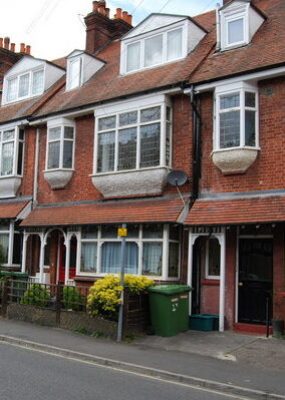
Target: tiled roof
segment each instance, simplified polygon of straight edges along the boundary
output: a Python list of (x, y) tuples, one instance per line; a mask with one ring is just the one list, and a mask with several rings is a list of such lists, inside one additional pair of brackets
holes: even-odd
[(182, 212), (183, 206), (181, 199), (155, 199), (151, 200), (130, 201), (126, 201), (103, 203), (86, 204), (49, 207), (39, 207), (32, 211), (27, 218), (23, 221), (21, 225), (26, 227), (49, 226), (62, 226), (73, 225), (96, 224), (129, 223), (158, 222), (176, 222)]
[(230, 200), (197, 200), (191, 209), (185, 221), (185, 225), (225, 225), (251, 223), (271, 223), (285, 221), (285, 196), (275, 196), (273, 197), (253, 198)]
[[(254, 36), (252, 41), (249, 45), (234, 49), (222, 52), (216, 52), (214, 49), (201, 66), (191, 77), (190, 82), (195, 83), (213, 80), (273, 66), (283, 64), (285, 65), (285, 52), (284, 48), (285, 38), (285, 0), (255, 0), (253, 4), (266, 14), (267, 18), (263, 24)], [(215, 29), (208, 35), (212, 37), (212, 41), (216, 41), (216, 36)]]
[(17, 217), (18, 215), (24, 208), (28, 203), (27, 201), (25, 202), (10, 202), (4, 203), (0, 202), (0, 219), (12, 219)]

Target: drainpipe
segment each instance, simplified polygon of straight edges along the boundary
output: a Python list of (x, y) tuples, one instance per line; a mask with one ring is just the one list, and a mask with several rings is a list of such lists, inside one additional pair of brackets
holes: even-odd
[(39, 138), (40, 130), (38, 127), (36, 130), (36, 137), (35, 154), (34, 171), (34, 175), (33, 194), (33, 206), (36, 206), (37, 202), (38, 183), (38, 171), (39, 153)]
[(190, 102), (192, 107), (193, 129), (194, 134), (193, 135), (193, 151), (192, 155), (193, 163), (193, 176), (192, 199), (192, 203), (198, 198), (199, 192), (199, 182), (201, 175), (201, 132), (202, 122), (201, 115), (198, 109), (197, 100), (195, 93), (193, 85), (190, 91)]
[(221, 29), (220, 15), (219, 11), (220, 5), (218, 2), (216, 5), (216, 28), (217, 38), (216, 49), (217, 51), (220, 50), (221, 46), (221, 33), (220, 29)]

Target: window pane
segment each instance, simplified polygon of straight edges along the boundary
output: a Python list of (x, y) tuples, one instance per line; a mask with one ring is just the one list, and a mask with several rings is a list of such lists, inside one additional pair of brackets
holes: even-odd
[(23, 171), (22, 168), (23, 170), (23, 149), (24, 145), (23, 142), (19, 142), (18, 147), (18, 158), (17, 173), (18, 175), (22, 175)]
[(149, 122), (153, 121), (160, 120), (161, 116), (161, 108), (159, 105), (158, 107), (154, 107), (142, 110), (141, 113), (141, 122), (146, 123), (144, 122)]
[(29, 88), (30, 74), (26, 74), (21, 76), (20, 75), (19, 82), (19, 94), (18, 92), (19, 97), (24, 97), (28, 96), (29, 92)]
[(124, 113), (119, 115), (119, 126), (122, 127), (120, 126), (132, 125), (137, 123), (138, 116), (138, 112), (136, 111), (132, 111), (134, 112), (130, 112)]
[(72, 127), (65, 126), (64, 129), (64, 138), (67, 139), (73, 139), (74, 137), (74, 128)]
[(48, 140), (50, 141), (55, 140), (59, 140), (61, 135), (61, 127), (57, 127), (49, 129), (48, 136)]
[(100, 118), (99, 121), (99, 125), (98, 127), (99, 131), (104, 130), (112, 129), (116, 127), (116, 116), (112, 116), (110, 117)]
[(95, 273), (97, 268), (97, 243), (81, 243), (81, 258), (80, 271), (83, 272)]
[(81, 60), (80, 58), (69, 63), (69, 89), (72, 89), (78, 87), (80, 84), (80, 78)]
[(245, 106), (248, 107), (255, 108), (256, 102), (256, 97), (255, 93), (250, 92), (246, 92), (245, 95)]
[(145, 40), (145, 66), (150, 66), (162, 63), (162, 57), (163, 39), (163, 35), (159, 35), (152, 38)]
[(60, 142), (51, 142), (53, 143), (49, 143), (48, 152), (48, 169), (59, 168), (60, 149)]
[(160, 164), (160, 122), (155, 124), (147, 125), (141, 127), (140, 135), (141, 141), (140, 167), (143, 168), (145, 167), (156, 166)]
[(83, 228), (82, 226), (81, 235), (82, 239), (96, 239), (98, 236), (98, 230), (97, 226), (84, 226)]
[(209, 239), (209, 266), (208, 275), (211, 276), (219, 276), (220, 274), (220, 247), (219, 243), (217, 239)]
[(240, 105), (240, 97), (239, 93), (234, 93), (232, 94), (220, 96), (220, 109), (226, 109), (230, 108), (239, 107)]
[(12, 140), (14, 139), (15, 135), (15, 131), (13, 128), (12, 130), (8, 130), (3, 132), (3, 141)]
[(121, 243), (117, 242), (107, 242), (102, 244), (102, 255), (101, 260), (102, 258), (101, 272), (106, 273), (118, 273), (120, 270), (120, 261)]
[(139, 234), (139, 225), (128, 225), (127, 227), (128, 233), (127, 238), (138, 238)]
[(0, 262), (4, 263), (5, 265), (8, 261), (8, 256), (9, 238), (9, 234), (0, 234), (0, 254), (1, 258)]
[(9, 224), (2, 224), (4, 223), (0, 224), (0, 231), (9, 231), (10, 227), (9, 229)]
[(44, 72), (42, 69), (41, 71), (37, 71), (33, 73), (32, 93), (33, 95), (40, 94), (43, 92), (44, 80)]
[(47, 241), (44, 252), (44, 264), (45, 266), (49, 266), (50, 264), (50, 260), (51, 244), (51, 238), (52, 237), (48, 236)]
[(143, 266), (142, 271), (143, 275), (160, 276), (161, 276), (162, 272), (162, 243), (144, 243), (143, 246)]
[(240, 145), (240, 111), (233, 111), (229, 112), (220, 114), (220, 147), (223, 148), (235, 147)]
[(151, 225), (144, 225), (143, 228), (143, 238), (156, 238), (156, 239), (164, 237), (163, 236), (163, 225), (159, 224), (155, 224)]
[(16, 100), (17, 96), (17, 78), (12, 79), (8, 80), (7, 89), (7, 102)]
[(180, 237), (180, 227), (178, 226), (170, 226), (169, 235), (169, 236), (171, 240), (175, 240), (179, 241)]
[(13, 254), (13, 264), (20, 264), (21, 260), (21, 238), (19, 233), (15, 233), (14, 236)]
[(1, 170), (1, 174), (2, 176), (11, 175), (13, 174), (13, 170), (14, 150), (14, 142), (10, 142), (12, 143), (6, 143), (2, 144), (2, 151)]
[(245, 145), (250, 146), (254, 146), (256, 145), (255, 140), (256, 135), (255, 120), (255, 111), (250, 111), (246, 110), (245, 113)]
[(168, 32), (167, 37), (167, 58), (169, 61), (172, 60), (179, 58), (182, 56), (182, 29), (179, 29)]
[(231, 44), (244, 41), (244, 20), (245, 19), (241, 18), (234, 21), (232, 21), (228, 23), (228, 43)]
[(126, 273), (133, 274), (137, 274), (138, 272), (138, 245), (135, 243), (131, 242), (127, 242), (126, 245)]
[(140, 67), (140, 42), (128, 45), (127, 50), (127, 72), (133, 71), (139, 69)]
[(102, 238), (117, 238), (117, 228), (119, 227), (112, 225), (103, 225), (101, 229), (101, 234)]
[(63, 156), (63, 168), (72, 168), (73, 154), (73, 141), (64, 141)]
[(171, 142), (171, 127), (170, 123), (167, 123), (166, 126), (166, 146), (165, 150), (166, 158), (166, 165), (168, 165), (170, 164), (170, 160)]
[(98, 163), (97, 168), (98, 172), (105, 172), (112, 171), (114, 170), (115, 152), (115, 133), (113, 132), (105, 132), (107, 133), (102, 133), (99, 135), (98, 142)]
[(25, 130), (23, 129), (19, 129), (19, 140), (24, 140), (24, 136)]
[(179, 277), (178, 276), (179, 268), (179, 244), (177, 243), (169, 243), (169, 260), (168, 273), (168, 277), (175, 278)]
[(119, 130), (119, 153), (118, 166), (118, 170), (135, 169), (136, 167), (136, 158), (137, 136), (137, 128), (128, 128), (130, 129)]

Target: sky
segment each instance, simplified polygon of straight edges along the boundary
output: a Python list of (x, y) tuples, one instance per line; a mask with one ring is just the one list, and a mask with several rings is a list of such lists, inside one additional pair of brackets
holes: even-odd
[[(9, 36), (12, 43), (16, 43), (16, 51), (19, 51), (19, 46), (21, 42), (32, 46), (32, 56), (49, 60), (53, 60), (67, 55), (75, 49), (84, 49), (85, 45), (85, 33), (84, 16), (92, 11), (92, 0), (8, 0), (1, 6), (0, 21), (0, 37)], [(117, 7), (119, 7), (133, 15), (133, 24), (134, 26), (140, 22), (152, 12), (157, 12), (179, 14), (193, 16), (207, 11), (214, 8), (218, 2), (223, 0), (107, 0), (107, 5), (111, 10), (111, 16), (113, 16)]]

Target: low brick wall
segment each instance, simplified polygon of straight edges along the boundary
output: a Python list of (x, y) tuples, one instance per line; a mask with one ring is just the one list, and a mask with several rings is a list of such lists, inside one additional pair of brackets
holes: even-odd
[(13, 319), (28, 322), (35, 323), (46, 326), (57, 326), (56, 319), (56, 311), (54, 310), (46, 309), (38, 307), (31, 305), (25, 305), (14, 303), (16, 304), (9, 304), (7, 308), (7, 313), (6, 315), (8, 319)]

